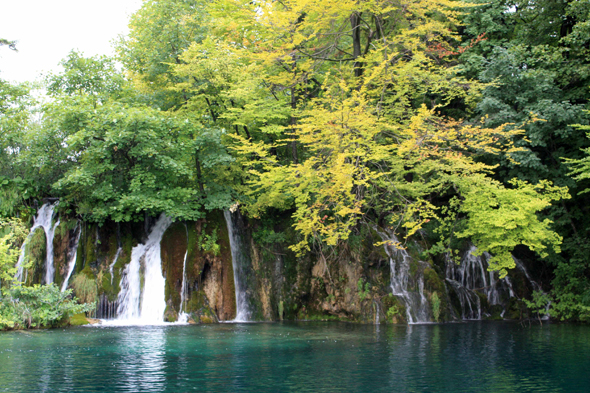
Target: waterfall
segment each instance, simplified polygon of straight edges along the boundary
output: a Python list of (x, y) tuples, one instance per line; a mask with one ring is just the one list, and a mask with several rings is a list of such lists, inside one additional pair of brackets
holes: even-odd
[[(165, 297), (165, 280), (162, 274), (162, 264), (160, 252), (160, 243), (165, 231), (172, 224), (172, 219), (162, 213), (152, 229), (145, 244), (139, 244), (132, 249), (130, 262), (124, 269), (120, 284), (120, 292), (118, 296), (118, 322), (147, 325), (163, 323), (163, 317), (166, 306)], [(142, 288), (142, 276), (140, 271), (143, 266), (143, 291)]]
[(375, 324), (378, 325), (380, 324), (380, 307), (378, 302), (377, 301), (373, 301), (375, 313)]
[(508, 276), (502, 279), (497, 278), (497, 272), (488, 271), (488, 262), (491, 257), (487, 252), (476, 257), (477, 249), (474, 245), (471, 245), (463, 257), (460, 264), (458, 266), (447, 254), (446, 259), (446, 280), (454, 291), (458, 298), (461, 305), (461, 314), (462, 319), (481, 319), (482, 315), (481, 304), (479, 297), (476, 292), (482, 293), (486, 296), (489, 305), (501, 305), (504, 294), (504, 299), (516, 297), (510, 280)]
[(186, 302), (187, 288), (186, 266), (188, 254), (188, 250), (189, 238), (188, 228), (185, 223), (186, 234), (187, 236), (187, 250), (184, 257), (183, 264), (183, 268), (181, 289), (180, 296), (181, 300), (178, 313), (178, 323), (188, 323), (188, 314), (183, 311)]
[(246, 290), (247, 288), (244, 265), (246, 263), (242, 250), (242, 244), (240, 236), (235, 229), (231, 212), (228, 210), (224, 210), (224, 215), (227, 226), (229, 237), (232, 259), (235, 289), (236, 305), (236, 317), (233, 321), (240, 322), (250, 321), (251, 315), (251, 311), (249, 307)]
[(481, 319), (481, 302), (479, 297), (475, 291), (471, 289), (467, 288), (460, 283), (447, 277), (446, 281), (451, 285), (454, 290), (459, 300), (461, 307), (461, 319), (466, 320), (477, 320)]
[(53, 264), (53, 240), (56, 227), (60, 224), (59, 220), (54, 224), (52, 226), (54, 211), (59, 202), (52, 203), (54, 204), (47, 203), (43, 205), (38, 211), (31, 229), (21, 248), (21, 252), (17, 264), (17, 269), (16, 280), (22, 282), (23, 280), (24, 264), (26, 248), (26, 245), (34, 233), (37, 228), (43, 228), (46, 236), (46, 257), (45, 264), (46, 268), (45, 281), (46, 285), (52, 283), (55, 271)]
[(518, 259), (516, 257), (512, 256), (517, 268), (522, 272), (530, 283), (533, 288), (534, 291), (536, 291), (544, 293), (542, 290), (541, 286), (535, 281), (531, 278), (526, 268), (522, 262)]
[(113, 261), (109, 266), (109, 270), (111, 277), (111, 285), (113, 281), (114, 272), (113, 271), (114, 267), (117, 262), (119, 257), (122, 250), (122, 247), (119, 246), (113, 259)]
[(182, 323), (186, 323), (188, 320), (188, 314), (183, 311), (186, 300), (186, 294), (187, 290), (186, 285), (186, 265), (188, 253), (188, 248), (185, 254), (183, 264), (183, 278), (181, 288), (181, 300), (179, 308), (178, 318), (178, 322)]
[[(396, 236), (392, 233), (387, 234), (377, 231), (384, 241), (384, 249), (389, 258), (391, 275), (390, 280), (390, 285), (393, 294), (399, 298), (404, 302), (406, 309), (406, 314), (408, 323), (421, 323), (430, 321), (429, 309), (429, 305), (423, 291), (424, 285), (423, 277), (420, 269), (416, 278), (411, 277), (410, 272), (410, 263), (412, 259), (405, 249), (396, 247), (399, 242)], [(408, 290), (410, 280), (416, 281), (418, 291), (414, 291)], [(426, 263), (422, 261), (416, 261), (422, 266)]]
[[(517, 268), (523, 273), (532, 286), (534, 291), (540, 292), (543, 294), (545, 293), (540, 285), (535, 281), (531, 278), (524, 264), (520, 260), (513, 256), (513, 259), (515, 263)], [(545, 310), (546, 314), (541, 318), (544, 320), (549, 320), (550, 318), (549, 310), (551, 305), (551, 301), (548, 301), (547, 306), (546, 304)]]
[(79, 222), (78, 229), (78, 234), (75, 240), (75, 241), (74, 245), (72, 249), (73, 255), (70, 256), (68, 266), (68, 270), (67, 275), (62, 285), (61, 292), (64, 292), (67, 288), (71, 275), (75, 267), (77, 256), (77, 251), (82, 230), (81, 229), (80, 223)]

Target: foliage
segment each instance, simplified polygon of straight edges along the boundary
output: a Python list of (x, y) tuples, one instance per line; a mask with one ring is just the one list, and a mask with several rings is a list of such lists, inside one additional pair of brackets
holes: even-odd
[(203, 2), (198, 0), (163, 0), (156, 1), (150, 0), (144, 2), (141, 8), (132, 16), (129, 24), (130, 30), (129, 36), (121, 39), (117, 46), (120, 61), (124, 64), (129, 75), (132, 79), (135, 87), (141, 94), (146, 96), (148, 103), (162, 109), (178, 108), (187, 98), (187, 92), (183, 91), (176, 92), (172, 87), (185, 80), (170, 71), (173, 65), (181, 63), (181, 53), (193, 42), (199, 42), (205, 34), (203, 22), (207, 15), (203, 8)]
[(398, 306), (396, 305), (391, 305), (393, 306), (389, 307), (386, 314), (389, 319), (392, 319), (397, 316), (400, 315), (400, 310)]
[(553, 228), (564, 240), (561, 254), (549, 253), (545, 262), (556, 272), (552, 283), (555, 309), (561, 307), (565, 318), (577, 318), (583, 305), (581, 299), (590, 286), (590, 254), (579, 252), (589, 245), (588, 194), (584, 193), (587, 185), (584, 153), (590, 145), (590, 141), (585, 136), (590, 119), (588, 115), (588, 89), (590, 85), (588, 33), (590, 14), (587, 2), (571, 1), (539, 0), (533, 2), (496, 0), (479, 2), (462, 16), (465, 42), (484, 34), (487, 39), (459, 56), (458, 62), (461, 74), (486, 83), (475, 113), (486, 118), (486, 125), (493, 127), (508, 121), (522, 127), (526, 132), (514, 142), (521, 150), (510, 155), (512, 162), (503, 156), (487, 157), (485, 161), (496, 164), (495, 177), (504, 182), (515, 177), (535, 185), (547, 179), (557, 186), (568, 186), (571, 198), (551, 205), (542, 214), (554, 223)]
[(370, 283), (363, 280), (363, 278), (359, 278), (357, 285), (358, 294), (361, 301), (365, 300), (370, 294)]
[(0, 219), (0, 284), (9, 285), (13, 282), (17, 269), (16, 265), (20, 252), (19, 246), (23, 243), (26, 235), (26, 228), (20, 219), (10, 219), (4, 220)]
[(62, 60), (60, 64), (63, 68), (63, 72), (58, 74), (49, 74), (48, 79), (47, 90), (49, 94), (54, 95), (63, 94), (71, 96), (73, 95), (94, 97), (98, 103), (109, 98), (119, 98), (122, 96), (125, 83), (124, 77), (116, 70), (114, 60), (105, 56), (90, 57), (88, 58), (84, 57), (82, 53), (75, 51), (71, 51), (66, 59)]
[(15, 216), (24, 200), (30, 196), (30, 179), (26, 176), (27, 172), (20, 165), (14, 165), (20, 151), (27, 145), (22, 137), (23, 131), (29, 128), (31, 124), (31, 116), (34, 111), (33, 108), (36, 102), (31, 93), (31, 87), (27, 84), (13, 84), (0, 79), (0, 217), (8, 217)]
[(431, 301), (433, 313), (434, 318), (436, 322), (439, 322), (439, 320), (441, 312), (441, 301), (439, 297), (437, 292), (436, 291), (432, 293), (431, 297)]
[[(119, 71), (111, 57), (85, 57), (74, 50), (62, 62), (63, 71), (49, 76), (45, 84), (52, 100), (39, 106), (32, 97), (30, 86), (0, 82), (0, 216), (11, 217), (28, 211), (33, 198), (60, 197), (62, 209), (70, 209), (87, 221), (132, 221), (164, 213), (175, 218), (194, 220), (204, 217), (207, 211), (238, 206), (249, 218), (290, 217), (296, 235), (283, 235), (265, 227), (253, 236), (262, 245), (286, 241), (297, 255), (337, 248), (360, 237), (367, 228), (388, 227), (404, 244), (416, 237), (435, 239), (428, 253), (457, 255), (458, 239), (470, 239), (481, 253), (491, 253), (490, 268), (504, 276), (514, 265), (511, 252), (524, 245), (553, 270), (553, 307), (564, 318), (585, 318), (590, 290), (589, 261), (588, 190), (590, 141), (583, 134), (588, 131), (589, 42), (590, 16), (587, 2), (503, 0), (469, 3), (456, 0), (290, 0), (271, 2), (241, 2), (233, 0), (147, 0), (131, 18), (130, 35), (117, 43), (118, 58), (126, 69)], [(198, 239), (202, 250), (219, 252), (216, 232)], [(369, 296), (369, 283), (358, 281), (360, 300)], [(14, 260), (16, 248), (7, 246), (6, 258)]]
[(98, 301), (98, 289), (96, 280), (87, 276), (84, 272), (75, 275), (72, 280), (71, 285), (73, 292), (81, 303), (94, 304)]
[[(448, 105), (460, 101), (466, 110), (472, 109), (483, 86), (460, 77), (448, 61), (441, 59), (437, 48), (452, 48), (459, 38), (452, 32), (459, 4), (451, 1), (304, 2), (295, 0), (257, 5), (218, 0), (209, 6), (212, 37), (192, 45), (182, 56), (184, 63), (174, 67), (176, 74), (190, 79), (179, 87), (193, 94), (186, 109), (205, 114), (208, 110), (214, 122), (236, 129), (230, 147), (245, 170), (242, 208), (253, 217), (262, 217), (269, 209), (294, 210), (292, 218), (302, 240), (290, 247), (300, 255), (310, 250), (311, 243), (331, 247), (348, 238), (358, 225), (382, 217), (407, 239), (416, 234), (431, 220), (444, 221), (450, 215), (464, 230), (457, 235), (474, 236), (479, 250), (499, 253), (492, 267), (503, 272), (514, 263), (507, 256), (518, 243), (543, 252), (546, 248), (557, 251), (560, 240), (549, 228), (550, 221), (538, 221), (536, 213), (549, 205), (550, 200), (565, 198), (566, 192), (545, 182), (542, 187), (515, 182), (512, 188), (490, 178), (495, 167), (476, 160), (482, 154), (503, 157), (512, 162), (511, 156), (521, 151), (512, 141), (524, 132), (513, 125), (466, 124), (443, 115)], [(537, 236), (507, 220), (508, 211), (517, 211), (522, 203), (528, 224), (540, 230)], [(494, 233), (511, 233), (503, 245), (485, 237), (489, 230), (480, 220), (479, 214), (499, 225)], [(478, 195), (480, 187), (497, 202), (486, 203)], [(452, 198), (458, 202), (455, 211), (445, 211), (445, 203)]]
[(199, 248), (204, 251), (213, 253), (213, 255), (218, 256), (220, 252), (220, 246), (218, 243), (218, 233), (216, 229), (214, 229), (211, 234), (207, 234), (203, 232), (198, 239)]
[(550, 313), (549, 305), (551, 304), (551, 296), (541, 291), (534, 291), (532, 295), (532, 300), (523, 299), (523, 301), (527, 307), (538, 315), (539, 320), (541, 320), (541, 316), (545, 315), (549, 315)]
[(15, 286), (7, 290), (3, 291), (4, 296), (0, 301), (0, 328), (16, 329), (42, 327), (51, 327), (55, 326), (70, 316), (79, 313), (92, 311), (95, 305), (85, 304), (78, 304), (76, 298), (70, 299), (71, 290), (61, 292), (55, 284), (41, 286), (37, 285), (30, 287)]

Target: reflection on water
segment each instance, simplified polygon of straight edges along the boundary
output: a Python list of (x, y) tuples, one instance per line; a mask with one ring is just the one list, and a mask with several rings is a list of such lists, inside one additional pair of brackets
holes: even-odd
[(516, 323), (478, 323), (439, 325), (383, 326), (330, 323), (236, 324), (184, 326), (76, 328), (60, 330), (0, 333), (0, 391), (69, 392), (182, 392), (191, 390), (221, 392), (258, 391), (358, 391), (409, 392), (413, 391), (472, 392), (531, 391), (558, 392), (585, 391), (590, 384), (590, 329), (586, 326), (554, 325), (522, 327)]
[(166, 335), (164, 329), (144, 329), (140, 330), (130, 329), (123, 329), (120, 340), (118, 344), (124, 352), (114, 371), (119, 375), (118, 382), (120, 389), (126, 391), (165, 391), (166, 387), (166, 377), (164, 369), (166, 361)]

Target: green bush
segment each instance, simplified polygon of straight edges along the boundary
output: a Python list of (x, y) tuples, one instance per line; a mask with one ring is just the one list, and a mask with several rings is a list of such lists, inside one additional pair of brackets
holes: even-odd
[(96, 280), (90, 278), (83, 272), (74, 276), (71, 284), (73, 289), (74, 293), (77, 297), (82, 303), (95, 303), (98, 298), (98, 290)]
[(4, 296), (0, 301), (0, 329), (17, 329), (41, 327), (54, 327), (70, 316), (79, 313), (92, 311), (95, 307), (94, 304), (79, 304), (76, 298), (71, 298), (71, 290), (61, 292), (55, 284), (48, 285), (35, 285), (31, 287), (15, 286), (4, 291)]
[(393, 305), (388, 309), (386, 314), (389, 320), (391, 320), (395, 317), (399, 315), (400, 315), (400, 309), (397, 305)]
[(433, 312), (434, 317), (436, 322), (439, 322), (439, 320), (441, 309), (441, 301), (436, 291), (432, 293), (431, 300)]

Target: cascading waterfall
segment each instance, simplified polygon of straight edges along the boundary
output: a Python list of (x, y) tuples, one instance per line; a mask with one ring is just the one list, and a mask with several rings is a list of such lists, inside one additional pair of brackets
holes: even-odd
[[(429, 305), (424, 293), (424, 283), (422, 273), (417, 278), (417, 292), (408, 290), (408, 285), (410, 278), (410, 263), (412, 259), (405, 249), (395, 247), (399, 242), (396, 236), (392, 233), (385, 233), (377, 231), (384, 241), (384, 249), (389, 258), (391, 274), (390, 283), (393, 295), (399, 297), (405, 304), (408, 324), (430, 322)], [(425, 262), (418, 261), (421, 265)]]
[(59, 220), (52, 225), (54, 211), (59, 202), (52, 203), (54, 204), (47, 203), (43, 205), (38, 211), (37, 215), (34, 220), (34, 223), (21, 249), (21, 253), (17, 263), (17, 272), (16, 277), (17, 281), (23, 281), (24, 265), (26, 245), (34, 233), (37, 228), (43, 228), (46, 236), (46, 257), (45, 264), (46, 268), (45, 281), (46, 285), (54, 282), (53, 281), (55, 270), (53, 264), (53, 241), (56, 227), (60, 224)]
[[(458, 265), (447, 256), (446, 265), (446, 280), (457, 296), (461, 305), (462, 319), (481, 319), (482, 315), (481, 304), (477, 291), (481, 292), (486, 296), (489, 305), (502, 305), (502, 299), (507, 299), (516, 297), (510, 278), (507, 276), (501, 279), (497, 278), (497, 272), (487, 271), (489, 265), (488, 262), (491, 257), (488, 252), (476, 257), (477, 249), (474, 245), (471, 245), (461, 261), (462, 262)], [(535, 289), (540, 288), (530, 277), (523, 264), (514, 257), (516, 265), (525, 275)], [(505, 309), (501, 315), (505, 315)]]
[(246, 288), (247, 290), (247, 282), (245, 276), (244, 265), (245, 261), (241, 251), (241, 240), (234, 226), (231, 212), (228, 210), (224, 210), (224, 215), (227, 226), (229, 237), (232, 259), (235, 286), (236, 306), (236, 317), (233, 321), (240, 322), (250, 321), (251, 313), (248, 302)]
[(447, 254), (446, 261), (446, 280), (454, 291), (458, 298), (461, 306), (461, 319), (466, 320), (481, 319), (482, 312), (481, 307), (481, 302), (476, 292), (476, 289), (484, 290), (488, 289), (484, 264), (485, 260), (484, 256), (475, 256), (476, 248), (472, 245), (461, 261), (461, 265), (457, 265)]
[[(165, 280), (162, 274), (162, 264), (160, 252), (160, 243), (165, 231), (172, 224), (172, 219), (163, 214), (159, 218), (151, 231), (145, 244), (139, 244), (132, 249), (130, 262), (123, 272), (120, 284), (121, 289), (118, 298), (118, 322), (130, 324), (159, 324), (164, 322), (163, 317), (166, 306), (165, 297)], [(143, 291), (142, 289), (142, 279), (140, 270), (143, 266)]]
[(68, 270), (67, 275), (62, 285), (61, 292), (63, 292), (67, 289), (70, 278), (75, 267), (77, 257), (77, 253), (79, 242), (81, 235), (81, 231), (82, 233), (80, 222), (78, 225), (78, 233), (76, 237), (75, 242), (70, 255), (69, 254)]
[(465, 287), (460, 283), (454, 280), (447, 278), (446, 280), (451, 286), (455, 292), (459, 300), (461, 307), (461, 319), (466, 320), (477, 320), (481, 319), (481, 302), (479, 297), (475, 291)]

